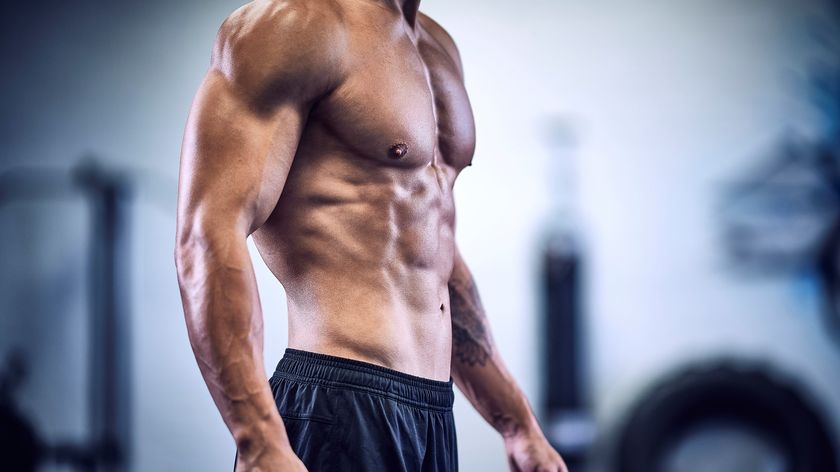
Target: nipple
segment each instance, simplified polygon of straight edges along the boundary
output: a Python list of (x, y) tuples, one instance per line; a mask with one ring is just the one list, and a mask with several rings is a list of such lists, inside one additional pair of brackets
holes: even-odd
[(393, 159), (399, 159), (403, 157), (407, 154), (408, 150), (408, 146), (404, 143), (397, 143), (390, 148), (388, 152), (389, 156)]

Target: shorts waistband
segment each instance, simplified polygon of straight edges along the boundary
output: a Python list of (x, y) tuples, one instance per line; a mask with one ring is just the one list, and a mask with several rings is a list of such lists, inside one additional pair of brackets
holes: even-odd
[(348, 388), (384, 396), (417, 407), (445, 411), (451, 410), (454, 402), (453, 380), (441, 381), (413, 375), (367, 362), (309, 351), (287, 348), (277, 366), (274, 377), (284, 378), (340, 388)]

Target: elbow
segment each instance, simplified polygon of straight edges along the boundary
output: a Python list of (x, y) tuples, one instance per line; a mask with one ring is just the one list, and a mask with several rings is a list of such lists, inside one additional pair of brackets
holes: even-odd
[(199, 219), (178, 227), (176, 231), (176, 238), (173, 256), (180, 285), (191, 279), (198, 269), (205, 265), (235, 257), (238, 252), (243, 251), (247, 252), (247, 236), (240, 231), (237, 225), (222, 224), (218, 221), (212, 221), (204, 219)]
[(196, 227), (194, 223), (179, 224), (176, 230), (176, 234), (174, 250), (174, 260), (176, 268), (180, 270), (184, 263), (189, 261), (194, 255), (196, 251), (196, 246), (200, 244), (202, 239), (204, 239), (203, 231)]
[(192, 310), (188, 308), (193, 306), (196, 302), (200, 303), (203, 296), (203, 291), (209, 276), (213, 269), (214, 262), (219, 256), (213, 252), (218, 253), (218, 244), (210, 245), (211, 236), (203, 232), (197, 231), (186, 231), (182, 232), (179, 228), (174, 250), (174, 259), (178, 286), (185, 309), (185, 315), (189, 315)]
[(181, 226), (176, 229), (176, 238), (173, 256), (179, 284), (182, 288), (194, 272), (197, 265), (206, 260), (210, 252), (216, 251), (224, 237), (218, 232), (199, 222), (195, 222)]
[(180, 289), (184, 289), (190, 274), (195, 264), (197, 254), (196, 247), (198, 243), (194, 236), (182, 237), (179, 236), (176, 240), (175, 247), (173, 252), (177, 278)]
[(196, 255), (196, 247), (200, 242), (200, 232), (195, 230), (195, 226), (192, 222), (185, 224), (178, 224), (176, 231), (175, 245), (173, 253), (175, 266), (179, 281), (179, 283), (182, 283), (185, 271), (189, 268)]
[(184, 271), (188, 265), (190, 259), (189, 252), (186, 247), (179, 242), (176, 242), (174, 252), (173, 250), (174, 258), (174, 262), (178, 279), (179, 285), (181, 285), (183, 281), (183, 275)]

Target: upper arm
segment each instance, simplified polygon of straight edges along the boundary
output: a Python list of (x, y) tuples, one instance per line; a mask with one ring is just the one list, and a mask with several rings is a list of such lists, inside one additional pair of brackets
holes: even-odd
[(472, 275), (470, 270), (465, 262), (456, 242), (454, 244), (454, 250), (453, 263), (448, 282), (451, 288), (454, 283), (466, 281), (471, 280)]
[(451, 35), (437, 22), (427, 15), (420, 13), (419, 18), (421, 18), (424, 26), (429, 33), (446, 52), (456, 67), (462, 82), (464, 77), (463, 65), (459, 51), (455, 42)]
[(310, 8), (302, 1), (278, 2), (258, 0), (238, 10), (225, 21), (219, 31), (213, 51), (211, 66), (198, 90), (189, 115), (182, 147), (178, 207), (178, 227), (182, 237), (188, 237), (190, 231), (211, 228), (232, 228), (247, 236), (264, 223), (275, 206), (286, 180), (310, 107), (322, 96), (330, 91), (340, 76), (340, 34), (323, 12)]

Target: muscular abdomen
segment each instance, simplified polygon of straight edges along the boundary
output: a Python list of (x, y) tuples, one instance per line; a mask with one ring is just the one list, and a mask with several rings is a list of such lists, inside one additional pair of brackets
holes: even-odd
[(364, 359), (421, 376), (447, 380), (448, 370), (441, 367), (448, 358), (451, 344), (448, 308), (447, 283), (454, 252), (452, 195), (440, 168), (430, 163), (412, 167), (386, 166), (363, 157), (337, 153), (297, 155), (277, 207), (265, 225), (253, 235), (266, 263), (286, 289), (289, 307), (290, 346)]
[(416, 375), (448, 381), (451, 347), (451, 325), (447, 283), (454, 261), (454, 213), (452, 187), (457, 174), (472, 161), (475, 139), (473, 119), (457, 63), (438, 39), (418, 27), (411, 38), (402, 17), (378, 6), (355, 4), (345, 17), (349, 30), (364, 33), (347, 37), (352, 48), (343, 58), (351, 72), (311, 111), (280, 200), (266, 224), (255, 233), (255, 241), (265, 261), (286, 289), (289, 307), (289, 344), (293, 347), (365, 360)]

